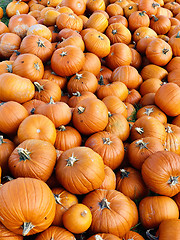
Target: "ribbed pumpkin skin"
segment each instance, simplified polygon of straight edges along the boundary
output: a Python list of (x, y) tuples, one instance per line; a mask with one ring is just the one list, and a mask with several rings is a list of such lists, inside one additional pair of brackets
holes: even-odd
[(23, 240), (23, 236), (18, 235), (10, 231), (6, 228), (5, 227), (1, 222), (0, 224), (0, 239), (3, 240)]
[(162, 221), (159, 227), (159, 240), (165, 240), (172, 239), (176, 240), (180, 239), (180, 219), (170, 219)]
[(34, 97), (35, 92), (35, 88), (33, 84), (29, 79), (25, 78), (22, 77), (12, 73), (4, 73), (0, 75), (0, 101), (15, 101), (21, 103), (23, 103), (30, 100)]
[(113, 234), (119, 237), (123, 237), (130, 229), (132, 225), (133, 219), (133, 210), (131, 206), (130, 202), (127, 197), (123, 194), (115, 190), (98, 189), (86, 195), (82, 202), (84, 204), (90, 208), (92, 215), (92, 223), (90, 227), (91, 231), (95, 233), (100, 232)]
[(84, 194), (98, 188), (102, 183), (105, 177), (104, 166), (103, 160), (102, 160), (101, 156), (91, 149), (87, 147), (77, 147), (66, 150), (62, 153), (58, 160), (56, 167), (56, 177), (62, 186), (70, 192), (76, 194)]
[[(56, 151), (53, 145), (49, 142), (36, 139), (29, 139), (24, 141), (19, 145), (16, 148), (12, 153), (9, 158), (8, 162), (11, 172), (15, 178), (20, 177), (31, 177), (39, 179), (46, 182), (51, 175), (56, 162)], [(27, 152), (27, 157), (23, 154), (23, 150)], [(20, 152), (20, 148), (21, 150), (22, 148), (21, 153)]]
[(36, 233), (41, 232), (48, 228), (51, 224), (54, 218), (55, 214), (55, 200), (53, 195), (50, 189), (47, 184), (40, 180), (32, 178), (18, 178), (5, 183), (0, 189), (0, 214), (1, 222), (11, 231), (17, 234), (23, 235), (23, 228), (21, 227), (25, 222), (30, 223), (34, 226), (26, 235), (31, 235)]
[(51, 226), (38, 236), (34, 239), (37, 240), (45, 240), (49, 239), (58, 240), (75, 240), (75, 238), (73, 234), (63, 228), (59, 227)]

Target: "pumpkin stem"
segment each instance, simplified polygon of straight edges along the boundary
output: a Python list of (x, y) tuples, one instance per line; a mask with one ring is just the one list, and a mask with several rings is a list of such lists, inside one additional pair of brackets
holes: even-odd
[(49, 104), (55, 104), (55, 103), (52, 97), (50, 97), (50, 101)]
[(40, 67), (38, 62), (33, 64), (35, 65), (34, 66), (37, 71), (40, 71)]
[(38, 39), (37, 43), (39, 48), (40, 46), (42, 48), (43, 47), (47, 48), (46, 47), (44, 43), (41, 39)]
[(14, 50), (14, 54), (15, 52), (17, 57), (18, 56), (21, 54), (18, 50)]
[(2, 179), (5, 181), (10, 181), (14, 179), (15, 178), (13, 178), (9, 176), (4, 176)]
[(18, 153), (20, 158), (19, 160), (21, 161), (30, 160), (31, 159), (30, 156), (30, 152), (26, 149), (21, 148), (17, 148)]
[(164, 55), (165, 54), (169, 52), (169, 49), (164, 48), (162, 51)]
[(7, 68), (5, 69), (10, 73), (12, 73), (12, 64), (6, 64)]
[(78, 110), (79, 115), (80, 114), (84, 112), (85, 110), (85, 108), (81, 106), (77, 108)]
[(110, 202), (108, 202), (106, 198), (103, 198), (101, 202), (99, 202), (99, 204), (102, 211), (104, 208), (110, 209)]
[[(16, 10), (16, 15), (20, 15), (20, 14), (19, 10)], [(18, 1), (17, 3), (19, 3)]]
[(32, 108), (30, 112), (32, 114), (34, 114), (35, 110), (35, 108)]
[(56, 129), (60, 131), (65, 131), (66, 129), (67, 128), (63, 125), (60, 126)]
[(71, 156), (66, 160), (67, 162), (66, 166), (73, 166), (76, 161), (77, 161), (79, 160), (75, 157), (74, 157), (73, 153), (72, 156)]
[(143, 128), (137, 127), (134, 129), (140, 134), (144, 133), (144, 132)]
[(179, 176), (175, 177), (174, 176), (170, 176), (170, 179), (166, 182), (171, 186), (176, 186), (174, 185), (178, 184), (178, 180)]
[(168, 127), (165, 127), (165, 131), (168, 133), (173, 133), (172, 128), (170, 126), (166, 126)]
[(113, 28), (112, 33), (114, 36), (117, 32), (117, 30), (115, 29), (114, 30)]
[(56, 203), (60, 205), (62, 204), (60, 200), (61, 198), (60, 199), (60, 194), (55, 194), (53, 193)]
[(68, 53), (63, 51), (60, 55), (63, 57), (67, 55), (67, 54)]
[(110, 113), (108, 110), (108, 117), (112, 117), (111, 111)]
[(103, 75), (100, 75), (100, 77), (98, 83), (100, 85), (105, 85)]
[(153, 108), (152, 108), (145, 108), (145, 110), (144, 114), (148, 115), (148, 116), (155, 111), (153, 111)]
[(85, 217), (87, 213), (87, 211), (85, 210), (83, 211), (79, 214), (83, 217)]
[(127, 9), (132, 10), (133, 8), (133, 6), (129, 6), (129, 8)]
[(150, 233), (151, 229), (150, 229), (146, 231), (146, 237), (147, 235), (148, 239), (153, 240), (158, 240), (159, 238), (155, 236)]
[(99, 235), (95, 235), (95, 240), (103, 240), (103, 238)]
[(82, 94), (78, 91), (77, 90), (76, 92), (71, 94), (74, 96), (80, 97), (81, 95)]
[(124, 178), (129, 176), (130, 172), (129, 172), (124, 169), (120, 169), (121, 177), (121, 179), (125, 179)]
[(5, 104), (7, 102), (1, 102), (0, 105), (1, 106)]
[(53, 33), (59, 33), (59, 29), (58, 29), (57, 25), (54, 25), (54, 28)]
[(109, 139), (111, 138), (102, 138), (103, 142), (103, 144), (105, 144), (109, 145), (113, 142)]
[(146, 11), (143, 11), (138, 14), (141, 16), (145, 16)]
[(80, 79), (82, 78), (82, 74), (80, 74), (76, 73), (76, 75), (75, 79), (81, 80)]
[(179, 30), (176, 36), (176, 38), (180, 38), (180, 32)]
[(22, 235), (25, 236), (35, 227), (31, 222), (24, 222), (22, 226), (23, 230), (23, 231)]
[(148, 149), (147, 144), (150, 144), (148, 142), (146, 143), (141, 139), (136, 142), (136, 146), (140, 148), (140, 150), (144, 148)]
[(154, 2), (153, 4), (152, 2), (152, 6), (153, 8), (161, 6), (159, 4)]
[(159, 19), (154, 15), (151, 16), (153, 17), (155, 22), (157, 22)]
[(3, 135), (0, 135), (0, 145), (4, 143), (5, 143), (3, 139)]
[(34, 82), (34, 83), (36, 90), (36, 91), (40, 92), (45, 89), (42, 87), (44, 86), (41, 86), (38, 82)]
[(104, 40), (104, 38), (103, 37), (99, 35), (98, 38), (101, 38), (99, 39)]

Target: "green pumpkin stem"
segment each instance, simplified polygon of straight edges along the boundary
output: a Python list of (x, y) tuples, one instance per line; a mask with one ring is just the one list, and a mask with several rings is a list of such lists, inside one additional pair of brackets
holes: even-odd
[(20, 159), (19, 158), (20, 161), (31, 160), (30, 156), (30, 152), (26, 149), (21, 148), (17, 148), (17, 151), (19, 155)]
[(124, 178), (129, 176), (130, 172), (129, 172), (124, 169), (120, 169), (121, 177), (121, 179), (125, 179)]
[(110, 209), (110, 202), (108, 202), (106, 198), (103, 198), (101, 202), (99, 202), (99, 204), (102, 211), (104, 208)]
[(22, 226), (23, 230), (22, 235), (25, 236), (35, 227), (31, 222), (24, 222)]

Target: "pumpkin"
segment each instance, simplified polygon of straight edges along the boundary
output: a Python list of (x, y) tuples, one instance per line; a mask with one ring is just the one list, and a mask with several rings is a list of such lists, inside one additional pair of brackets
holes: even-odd
[(56, 137), (56, 131), (55, 127), (53, 123), (50, 119), (43, 115), (39, 114), (34, 114), (36, 115), (31, 115), (27, 117), (23, 120), (19, 126), (18, 131), (18, 138), (20, 143), (28, 139), (38, 139), (50, 142), (50, 143), (54, 144)]
[(23, 104), (23, 105), (26, 109), (28, 111), (29, 115), (34, 114), (36, 107), (38, 107), (40, 105), (45, 105), (45, 102), (41, 101), (42, 100), (33, 99), (24, 103)]
[(0, 21), (0, 34), (8, 32), (10, 32), (9, 29), (5, 24), (6, 23), (4, 23)]
[[(135, 105), (139, 105), (137, 104), (139, 103), (141, 99), (141, 95), (140, 95), (139, 91), (135, 90), (137, 89), (133, 89), (129, 91), (128, 90), (128, 95), (126, 99), (125, 98), (125, 103), (129, 103), (135, 106)], [(140, 76), (140, 81), (142, 81), (142, 79)]]
[(85, 54), (85, 62), (82, 68), (82, 71), (88, 71), (92, 73), (96, 76), (99, 74), (101, 67), (101, 63), (99, 59), (94, 53), (87, 52), (83, 54)]
[(148, 190), (142, 179), (140, 172), (139, 172), (131, 167), (127, 167), (129, 168), (120, 169), (117, 171), (116, 176), (116, 190), (120, 191), (121, 192), (126, 196), (133, 200), (141, 199), (146, 196), (147, 196), (148, 192)]
[(56, 20), (57, 18), (60, 14), (61, 13), (56, 10), (50, 10), (46, 12), (44, 16), (44, 20), (43, 24), (47, 26), (52, 26), (56, 24)]
[(146, 53), (146, 49), (149, 43), (155, 39), (155, 37), (153, 36), (151, 37), (144, 37), (139, 40), (136, 44), (136, 48), (139, 53), (144, 54)]
[(180, 115), (179, 115), (173, 119), (172, 124), (176, 125), (180, 127)]
[(52, 40), (52, 34), (50, 30), (45, 25), (41, 24), (37, 24), (30, 26), (27, 31), (27, 35), (37, 35), (45, 38), (50, 41)]
[(131, 138), (133, 141), (144, 137), (153, 137), (157, 138), (163, 143), (164, 143), (166, 136), (166, 132), (163, 124), (157, 119), (153, 117), (145, 116), (143, 116), (136, 120), (131, 130)]
[(136, 227), (136, 226), (138, 223), (139, 219), (139, 215), (137, 206), (135, 202), (128, 197), (126, 196), (128, 199), (131, 205), (133, 212), (133, 220), (131, 229), (137, 228)]
[(85, 24), (85, 28), (93, 28), (102, 33), (105, 31), (108, 26), (108, 20), (106, 16), (106, 15), (101, 12), (94, 12), (88, 19)]
[(130, 65), (137, 69), (139, 69), (141, 67), (142, 63), (142, 58), (138, 51), (136, 49), (132, 48), (130, 48), (132, 55), (132, 60)]
[(141, 138), (130, 143), (129, 147), (127, 151), (129, 162), (132, 166), (139, 170), (140, 170), (144, 161), (152, 154), (159, 151), (163, 151), (164, 149), (164, 147), (162, 143), (159, 139), (152, 137), (144, 137), (146, 138)]
[(14, 33), (10, 33), (9, 32), (1, 34), (0, 39), (0, 53), (3, 58), (8, 58), (12, 55), (15, 50), (18, 50), (21, 42), (21, 38), (16, 34)]
[(175, 195), (173, 199), (174, 199), (180, 211), (180, 193), (177, 193), (179, 194)]
[(15, 178), (22, 177), (27, 177), (36, 178), (46, 182), (51, 175), (56, 162), (56, 152), (54, 147), (51, 143), (37, 139), (29, 139), (24, 141), (16, 147), (9, 157), (8, 164), (10, 170), (12, 174)]
[(94, 93), (96, 92), (98, 84), (98, 81), (96, 77), (93, 73), (86, 71), (81, 71), (75, 74), (75, 75), (71, 77), (67, 84), (67, 89), (69, 94), (73, 94), (72, 93), (77, 91), (81, 93), (81, 92), (86, 91), (88, 91)]
[(23, 236), (21, 236), (10, 231), (1, 223), (0, 224), (0, 236), (1, 240), (5, 240), (9, 239), (14, 240), (23, 240)]
[[(26, 53), (30, 53), (35, 55), (41, 59), (44, 62), (48, 61), (50, 59), (53, 52), (52, 45), (48, 40), (40, 36), (34, 35), (28, 35), (30, 36), (26, 36), (22, 41), (20, 47), (20, 51), (22, 54)], [(37, 78), (36, 79), (37, 81)]]
[(32, 16), (28, 14), (17, 14), (13, 16), (12, 16), (9, 21), (8, 27), (9, 27), (10, 32), (17, 34), (19, 37), (24, 38), (26, 36), (28, 28), (36, 24), (37, 24), (37, 20)]
[[(54, 218), (55, 214), (55, 201), (52, 192), (45, 182), (34, 178), (17, 178), (6, 183), (1, 187), (0, 202), (0, 213), (1, 221), (6, 228), (15, 233), (23, 236), (30, 235), (40, 232), (48, 228), (51, 224)], [(14, 201), (10, 201), (13, 197)], [(27, 199), (27, 201), (24, 200)], [(18, 207), (21, 206), (21, 208)]]
[(117, 2), (113, 3), (112, 3), (107, 6), (106, 11), (110, 17), (118, 15), (123, 15), (123, 8), (119, 5), (115, 3)]
[(167, 117), (159, 108), (154, 105), (146, 105), (148, 106), (143, 107), (138, 110), (136, 115), (137, 119), (138, 119), (143, 116), (148, 116), (153, 117), (157, 119), (163, 124), (165, 125), (167, 122)]
[(88, 240), (120, 240), (120, 238), (119, 238), (113, 234), (104, 233), (100, 233), (95, 235), (94, 235), (87, 239)]
[(103, 0), (87, 0), (86, 5), (87, 10), (92, 13), (93, 12), (99, 10), (105, 10), (106, 6), (105, 5), (105, 1)]
[(49, 118), (54, 124), (56, 128), (60, 126), (61, 125), (65, 125), (69, 123), (71, 119), (71, 115), (72, 116), (70, 107), (65, 103), (63, 102), (54, 102), (52, 98), (50, 98), (50, 102), (42, 105), (40, 105), (36, 108), (34, 113), (37, 114), (41, 114)]
[(146, 94), (141, 98), (139, 104), (140, 102), (140, 106), (155, 105), (155, 93), (148, 93)]
[(175, 69), (168, 73), (168, 78), (167, 79), (169, 83), (174, 83), (178, 85), (180, 88), (180, 80), (179, 75), (180, 71), (177, 67), (177, 69)]
[(149, 15), (148, 16), (154, 15), (153, 14), (155, 15), (157, 11), (157, 9), (159, 6), (160, 5), (153, 0), (148, 0), (150, 1), (144, 0), (139, 0), (139, 4), (138, 7), (140, 11), (144, 11), (142, 10), (147, 11), (145, 12)]
[(30, 100), (34, 97), (35, 91), (35, 89), (31, 81), (27, 78), (22, 77), (17, 75), (13, 73), (4, 73), (0, 75), (0, 93), (1, 91), (0, 100), (3, 101), (15, 101), (21, 103), (23, 103)]
[(60, 4), (61, 7), (64, 6), (71, 8), (75, 14), (80, 15), (80, 14), (84, 14), (86, 7), (85, 1), (83, 0), (77, 0), (72, 2), (71, 0), (62, 0)]
[(133, 218), (132, 208), (130, 203), (127, 197), (122, 193), (115, 190), (112, 190), (98, 189), (86, 195), (83, 200), (82, 203), (86, 205), (91, 210), (92, 216), (92, 223), (90, 227), (90, 230), (95, 233), (101, 232), (104, 233), (108, 233), (113, 234), (119, 237), (122, 237), (129, 231), (132, 224)]
[(56, 102), (59, 102), (61, 99), (61, 90), (57, 83), (53, 81), (51, 81), (47, 79), (41, 79), (34, 82), (35, 88), (35, 93), (34, 98), (38, 100), (44, 101), (45, 103), (49, 103), (51, 98)]
[(128, 27), (128, 22), (126, 18), (124, 16), (120, 15), (118, 15), (110, 17), (108, 21), (109, 25), (113, 23), (117, 23), (115, 22), (120, 23), (121, 23), (126, 27)]
[(43, 240), (50, 239), (59, 240), (57, 239), (66, 240), (75, 240), (75, 239), (74, 235), (65, 229), (61, 227), (55, 226), (51, 226), (48, 228), (43, 232), (38, 235), (35, 239), (36, 240)]
[(44, 67), (42, 62), (40, 58), (33, 54), (29, 53), (25, 53), (20, 55), (15, 59), (15, 60), (13, 64), (13, 73), (19, 75), (19, 76), (28, 78), (33, 82), (39, 80), (43, 77), (44, 71)]
[[(105, 177), (104, 166), (103, 160), (101, 156), (91, 149), (87, 147), (74, 147), (63, 152), (60, 156), (57, 163), (56, 168), (56, 177), (62, 186), (70, 192), (74, 194), (84, 194), (98, 188), (102, 183)], [(74, 183), (74, 179), (78, 179), (78, 181)]]
[(115, 134), (112, 134), (108, 132), (102, 131), (103, 132), (96, 133), (92, 135), (86, 140), (85, 145), (87, 147), (89, 147), (99, 154), (103, 159), (105, 165), (109, 166), (112, 169), (116, 169), (121, 163), (123, 159), (124, 155), (124, 150), (122, 142)]
[(56, 131), (56, 137), (55, 144), (54, 144), (56, 149), (64, 151), (71, 148), (80, 146), (82, 141), (82, 138), (79, 132), (74, 128), (70, 126), (66, 126), (62, 125), (58, 127)]
[(0, 62), (0, 74), (5, 73), (12, 73), (12, 67), (13, 61), (7, 61), (9, 60)]
[(180, 134), (180, 127), (177, 126), (172, 124), (166, 124), (165, 127), (167, 133), (165, 143), (164, 145), (166, 150), (174, 152), (178, 154), (180, 154), (180, 144), (179, 140)]
[(146, 55), (150, 62), (159, 66), (163, 66), (165, 65), (171, 60), (172, 56), (172, 51), (171, 47), (168, 43), (163, 40), (159, 38), (154, 39), (156, 40), (151, 41), (148, 45), (146, 49)]
[(124, 43), (113, 43), (115, 44), (111, 45), (110, 51), (105, 60), (108, 67), (113, 70), (119, 66), (130, 65), (130, 64), (132, 60), (132, 54), (130, 48)]
[(152, 29), (148, 27), (140, 27), (136, 29), (133, 34), (133, 40), (137, 43), (141, 38), (150, 37), (155, 37), (155, 38), (157, 37), (157, 33)]
[(94, 98), (87, 98), (82, 100), (76, 105), (76, 106), (73, 112), (72, 119), (73, 124), (76, 129), (81, 133), (87, 135), (104, 130), (108, 122), (108, 110), (106, 106), (101, 100)]
[(133, 32), (140, 27), (149, 27), (150, 21), (150, 20), (147, 14), (146, 15), (146, 11), (136, 11), (134, 12), (130, 15), (128, 19), (128, 23), (129, 29)]
[(77, 197), (73, 194), (70, 193), (61, 187), (55, 187), (57, 188), (53, 188), (52, 190), (56, 203), (56, 210), (55, 217), (53, 221), (52, 225), (58, 226), (62, 226), (63, 224), (62, 217), (65, 212), (73, 205), (78, 203), (78, 201)]
[(3, 135), (0, 135), (0, 165), (2, 173), (3, 176), (7, 175), (9, 171), (8, 166), (8, 161), (9, 157), (13, 151), (15, 147), (15, 144), (10, 140), (5, 138), (4, 140)]
[(140, 78), (140, 76), (138, 72), (134, 67), (130, 66), (121, 66), (119, 67), (118, 67), (112, 72), (111, 79), (112, 82), (117, 81), (123, 82), (127, 87), (129, 90), (134, 89), (138, 89), (140, 85), (142, 82), (142, 78)]
[(169, 63), (167, 64), (166, 69), (169, 73), (170, 72), (174, 70), (179, 68), (180, 64), (180, 57), (173, 57)]
[(105, 174), (105, 178), (104, 180), (99, 188), (100, 189), (115, 190), (116, 186), (116, 176), (112, 169), (106, 165), (104, 167)]
[(69, 45), (56, 50), (53, 54), (51, 60), (51, 66), (53, 71), (57, 74), (61, 76), (70, 76), (81, 70), (85, 61), (85, 57), (83, 51), (79, 48), (78, 47)]
[(95, 54), (99, 57), (102, 58), (107, 56), (110, 52), (110, 41), (108, 37), (104, 34), (96, 30), (92, 30), (94, 31), (90, 31), (85, 34), (84, 39), (85, 46), (88, 52), (91, 52)]
[[(90, 210), (86, 205), (82, 204), (78, 203), (80, 204), (75, 204), (68, 209), (63, 215), (63, 224), (65, 227), (67, 229), (73, 233), (79, 234), (85, 231), (90, 227), (92, 220), (92, 215)], [(76, 219), (75, 223), (74, 220), (74, 219)]]
[(150, 28), (152, 28), (158, 35), (162, 35), (167, 33), (170, 29), (171, 25), (171, 21), (170, 20), (167, 16), (161, 15), (153, 15), (153, 16), (150, 21)]
[(126, 234), (125, 235), (123, 238), (123, 240), (131, 240), (129, 239), (134, 240), (145, 240), (140, 234), (134, 231), (130, 231)]
[(12, 1), (14, 2), (9, 2), (7, 6), (6, 7), (6, 13), (9, 18), (10, 18), (15, 15), (16, 15), (17, 11), (21, 14), (27, 14), (29, 12), (29, 8), (28, 4), (22, 1)]
[(123, 8), (125, 17), (128, 19), (130, 15), (134, 12), (138, 11), (138, 5), (135, 3), (131, 3), (131, 2)]
[(27, 111), (21, 104), (14, 101), (9, 101), (5, 102), (1, 102), (0, 105), (0, 132), (7, 134), (15, 134), (21, 122), (28, 116), (28, 112)]
[(141, 84), (139, 91), (142, 96), (143, 96), (148, 93), (156, 93), (159, 88), (160, 88), (163, 83), (160, 79), (156, 78), (151, 78), (149, 79), (148, 79)]
[(165, 196), (150, 196), (142, 199), (139, 204), (139, 210), (140, 220), (144, 228), (149, 229), (158, 227), (161, 222), (166, 219), (178, 219), (179, 217), (179, 211), (177, 205), (174, 200), (169, 197)]
[(155, 152), (146, 159), (142, 166), (141, 172), (142, 174), (143, 179), (146, 185), (153, 191), (159, 194), (172, 197), (178, 193), (180, 188), (180, 184), (178, 179), (180, 174), (179, 172), (180, 166), (179, 155), (173, 152), (165, 151), (166, 150), (163, 151)]
[(143, 80), (146, 80), (150, 78), (157, 78), (161, 80), (165, 78), (168, 74), (168, 72), (163, 68), (159, 66), (152, 64), (148, 64), (148, 65), (144, 67), (141, 71), (141, 78), (142, 76)]
[[(158, 239), (161, 240), (171, 239), (171, 238), (176, 240), (176, 239), (178, 240), (180, 236), (179, 232), (180, 224), (180, 220), (178, 219), (168, 219), (164, 220), (160, 223), (158, 231)], [(154, 239), (155, 237), (150, 234), (150, 231), (147, 231), (146, 234), (147, 235), (149, 239)]]
[(87, 91), (82, 91), (81, 93), (78, 91), (74, 92), (73, 91), (72, 95), (68, 100), (68, 104), (71, 108), (75, 108), (76, 105), (82, 100), (88, 98), (97, 98), (96, 95), (91, 92)]
[[(180, 102), (180, 88), (177, 84), (173, 83), (168, 83), (166, 84), (161, 86), (158, 90), (155, 95), (155, 103), (163, 112), (169, 116), (174, 116), (174, 117), (180, 114), (180, 110), (179, 106)], [(171, 94), (168, 93), (171, 92)]]

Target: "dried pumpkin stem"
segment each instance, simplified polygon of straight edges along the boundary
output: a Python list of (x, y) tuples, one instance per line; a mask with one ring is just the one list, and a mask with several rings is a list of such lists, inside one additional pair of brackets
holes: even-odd
[(55, 104), (55, 103), (52, 97), (50, 97), (50, 101), (49, 104)]
[(170, 176), (170, 178), (167, 183), (171, 186), (176, 186), (174, 185), (178, 184), (178, 180), (179, 176), (175, 177), (174, 176)]
[(130, 172), (129, 172), (124, 169), (120, 169), (121, 175), (121, 179), (125, 179), (124, 178), (129, 176)]
[(100, 85), (105, 85), (103, 75), (100, 75), (100, 77), (98, 83)]
[(60, 205), (62, 204), (60, 200), (61, 198), (60, 199), (60, 194), (53, 194), (55, 199), (56, 203)]
[(153, 108), (145, 108), (145, 110), (144, 114), (146, 114), (148, 116), (152, 113), (154, 112)]
[(67, 52), (64, 52), (64, 51), (60, 54), (62, 57), (67, 55)]
[(71, 94), (74, 96), (80, 97), (81, 95), (82, 94), (78, 91), (77, 90), (76, 92)]
[(0, 135), (0, 145), (4, 143), (5, 143), (3, 139), (3, 135)]
[(172, 128), (169, 126), (168, 125), (165, 129), (166, 132), (169, 133), (173, 133)]
[(6, 64), (7, 68), (5, 69), (10, 73), (12, 73), (12, 64)]
[(139, 134), (143, 134), (144, 132), (143, 128), (137, 127), (135, 129)]
[(60, 126), (56, 129), (60, 131), (65, 131), (66, 129), (67, 128), (63, 125)]
[(71, 156), (66, 160), (67, 162), (66, 166), (73, 166), (76, 161), (78, 161), (78, 160), (72, 153), (72, 156)]
[(150, 233), (151, 229), (150, 229), (146, 231), (146, 237), (147, 235), (148, 239), (153, 240), (158, 240), (159, 238), (155, 236)]
[(22, 226), (23, 230), (23, 231), (22, 235), (25, 236), (35, 227), (31, 222), (24, 222)]
[(139, 141), (135, 141), (137, 142), (135, 143), (138, 148), (139, 146), (140, 150), (144, 148), (148, 149), (147, 145), (150, 144), (148, 142), (146, 143), (142, 140), (137, 140)]
[(75, 79), (81, 80), (80, 79), (82, 78), (82, 74), (80, 74), (76, 73), (76, 75)]
[(17, 148), (17, 151), (19, 155), (20, 159), (20, 161), (30, 160), (31, 159), (30, 156), (30, 152), (26, 149), (21, 148)]
[(41, 86), (38, 82), (34, 82), (35, 87), (38, 92), (42, 92), (40, 91), (44, 90), (43, 86)]
[(103, 240), (103, 238), (99, 235), (95, 235), (95, 240)]
[(87, 215), (87, 211), (85, 210), (83, 211), (79, 214), (83, 217), (85, 217)]
[(41, 39), (38, 39), (37, 43), (39, 48), (40, 46), (42, 48), (43, 47), (47, 48), (46, 47), (44, 43)]
[(35, 65), (34, 66), (37, 71), (40, 71), (40, 66), (38, 62), (33, 64)]
[(105, 144), (109, 145), (113, 142), (109, 139), (111, 138), (102, 138), (103, 142), (103, 144)]
[(112, 33), (114, 36), (117, 32), (117, 30), (115, 29), (114, 30), (113, 28)]
[(78, 109), (78, 113), (80, 114), (84, 112), (85, 110), (85, 108), (81, 106), (80, 106), (76, 109)]
[(110, 202), (108, 202), (106, 198), (103, 198), (101, 202), (99, 202), (99, 204), (102, 211), (104, 208), (110, 209)]
[(165, 54), (169, 52), (169, 49), (164, 48), (162, 51), (164, 55)]

